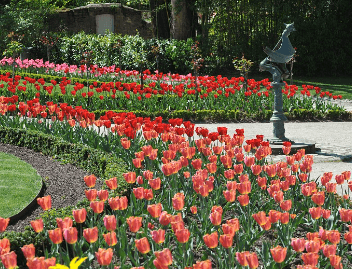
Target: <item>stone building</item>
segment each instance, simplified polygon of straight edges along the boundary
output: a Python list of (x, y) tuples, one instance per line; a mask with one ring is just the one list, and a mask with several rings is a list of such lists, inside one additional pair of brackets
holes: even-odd
[(107, 29), (111, 32), (126, 35), (135, 35), (138, 31), (140, 35), (145, 38), (152, 38), (153, 34), (152, 23), (145, 20), (141, 11), (131, 8), (123, 6), (119, 3), (107, 3), (103, 4), (92, 4), (68, 10), (59, 11), (51, 16), (48, 21), (49, 31), (56, 31), (61, 28), (65, 28), (69, 32), (76, 33), (83, 31), (88, 34), (104, 34)]

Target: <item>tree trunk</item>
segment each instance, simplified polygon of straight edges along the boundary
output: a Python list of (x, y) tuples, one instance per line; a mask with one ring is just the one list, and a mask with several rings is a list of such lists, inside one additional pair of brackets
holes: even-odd
[(171, 26), (172, 38), (179, 40), (185, 40), (188, 38), (192, 37), (192, 30), (194, 27), (192, 24), (192, 12), (190, 9), (190, 5), (187, 5), (187, 1), (185, 0), (171, 0), (172, 12), (172, 22)]
[(169, 16), (170, 14), (168, 10), (168, 4), (169, 0), (168, 1), (164, 0), (150, 0), (150, 7), (152, 14), (152, 22), (154, 30), (154, 36), (157, 38), (163, 38), (167, 39), (170, 38), (170, 20)]

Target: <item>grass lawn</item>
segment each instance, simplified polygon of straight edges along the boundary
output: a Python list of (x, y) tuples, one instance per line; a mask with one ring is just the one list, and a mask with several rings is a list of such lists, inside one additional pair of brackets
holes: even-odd
[(20, 212), (24, 208), (33, 200), (40, 190), (42, 185), (42, 180), (33, 167), (27, 163), (12, 155), (1, 152), (0, 153), (0, 217), (6, 218), (14, 215)]

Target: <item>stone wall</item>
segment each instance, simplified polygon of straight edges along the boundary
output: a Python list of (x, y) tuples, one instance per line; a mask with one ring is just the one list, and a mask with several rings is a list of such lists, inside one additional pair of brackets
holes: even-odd
[(145, 38), (152, 38), (153, 36), (152, 24), (145, 21), (142, 17), (142, 12), (128, 7), (122, 6), (118, 3), (113, 4), (90, 4), (86, 6), (76, 8), (70, 10), (60, 11), (52, 15), (48, 21), (49, 31), (57, 31), (61, 28), (65, 28), (69, 32), (76, 33), (83, 31), (88, 34), (99, 33), (97, 27), (100, 26), (100, 32), (102, 25), (112, 23), (112, 25), (105, 27), (112, 29), (114, 33), (118, 33), (124, 35), (135, 35), (138, 31), (141, 36)]

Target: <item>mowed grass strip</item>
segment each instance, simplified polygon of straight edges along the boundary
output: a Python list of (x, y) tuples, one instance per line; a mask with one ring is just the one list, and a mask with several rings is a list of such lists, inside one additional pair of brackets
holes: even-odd
[(12, 155), (0, 152), (0, 217), (7, 218), (20, 212), (33, 200), (40, 190), (42, 185), (42, 180), (35, 169), (29, 164)]

